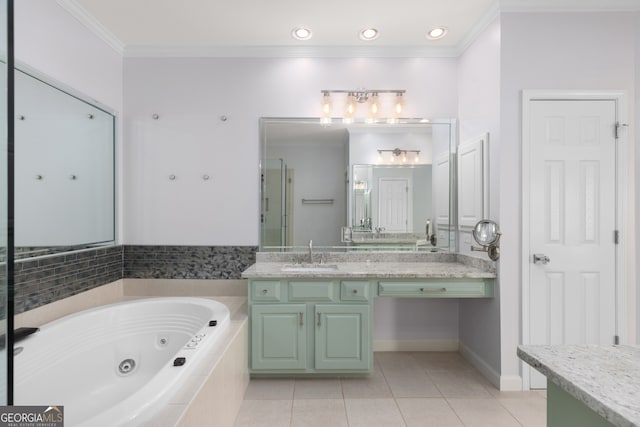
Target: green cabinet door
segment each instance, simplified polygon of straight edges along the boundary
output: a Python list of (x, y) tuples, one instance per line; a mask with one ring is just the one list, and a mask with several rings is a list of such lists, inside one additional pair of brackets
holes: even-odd
[(372, 370), (371, 332), (371, 311), (369, 305), (329, 304), (315, 304), (315, 369), (320, 370)]
[(306, 313), (306, 304), (265, 304), (265, 305), (251, 305), (251, 368), (255, 370), (264, 369), (303, 369), (307, 367)]

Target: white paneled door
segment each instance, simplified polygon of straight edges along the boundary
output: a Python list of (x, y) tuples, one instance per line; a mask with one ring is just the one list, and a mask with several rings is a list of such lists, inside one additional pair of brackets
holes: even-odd
[(383, 228), (386, 232), (407, 232), (410, 218), (409, 201), (408, 193), (409, 191), (409, 180), (402, 178), (379, 178), (379, 227)]
[[(616, 100), (530, 100), (528, 117), (529, 157), (530, 185), (529, 216), (529, 344), (613, 344), (616, 331), (616, 256), (614, 234), (616, 226)], [(545, 377), (531, 369), (530, 388), (546, 388)]]

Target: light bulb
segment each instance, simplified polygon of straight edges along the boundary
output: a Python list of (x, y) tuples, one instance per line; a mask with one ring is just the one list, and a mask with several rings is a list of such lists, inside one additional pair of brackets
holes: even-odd
[(419, 158), (419, 154), (417, 151), (415, 155), (414, 163), (418, 163), (420, 159)]
[(392, 162), (392, 164), (395, 160), (395, 156), (393, 152), (391, 153), (390, 154), (390, 162)]
[(403, 152), (402, 157), (402, 163), (406, 163), (407, 161), (407, 153), (405, 152)]
[(402, 113), (403, 109), (403, 97), (401, 93), (398, 93), (396, 97), (395, 103), (394, 106), (394, 112), (396, 116), (398, 116)]
[(382, 151), (381, 153), (381, 151), (378, 151), (378, 163), (383, 163)]
[(332, 107), (331, 98), (329, 92), (324, 92), (322, 99), (322, 115), (325, 119), (326, 118), (331, 116)]
[(347, 118), (351, 118), (354, 116), (356, 109), (357, 105), (356, 103), (355, 96), (353, 93), (349, 93), (348, 95), (346, 104), (345, 109), (345, 117)]
[(370, 114), (373, 118), (374, 117), (378, 115), (380, 111), (380, 105), (377, 93), (373, 93), (370, 98)]

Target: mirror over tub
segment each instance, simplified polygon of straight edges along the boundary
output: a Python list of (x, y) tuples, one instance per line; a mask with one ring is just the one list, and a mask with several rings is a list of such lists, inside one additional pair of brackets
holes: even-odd
[(90, 247), (113, 244), (115, 240), (114, 134), (115, 114), (107, 108), (33, 70), (22, 67), (15, 72), (15, 235), (16, 258), (22, 258), (45, 255)]
[(313, 241), (313, 247), (334, 251), (373, 250), (418, 251), (455, 251), (455, 160), (455, 120), (406, 119), (396, 123), (342, 123), (322, 124), (318, 118), (261, 118), (261, 123), (260, 251), (299, 251)]

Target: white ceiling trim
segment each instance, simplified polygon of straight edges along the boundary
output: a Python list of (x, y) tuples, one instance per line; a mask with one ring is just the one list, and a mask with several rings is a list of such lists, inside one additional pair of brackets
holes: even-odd
[(124, 47), (124, 57), (208, 57), (231, 58), (255, 58), (272, 57), (295, 58), (328, 58), (332, 57), (343, 58), (363, 57), (368, 58), (418, 58), (441, 57), (458, 57), (458, 50), (454, 48), (416, 47), (405, 46), (401, 47), (330, 47), (266, 46), (256, 47), (240, 46), (236, 47), (228, 46), (213, 47), (209, 46), (137, 46), (133, 45)]
[(480, 19), (466, 36), (462, 40), (456, 48), (457, 57), (458, 56), (462, 55), (467, 48), (471, 46), (480, 35), (499, 15), (501, 11), (500, 7), (499, 0), (495, 0), (491, 7)]
[(57, 3), (108, 45), (118, 53), (122, 55), (124, 54), (124, 43), (105, 27), (74, 0), (57, 0)]
[(640, 11), (640, 0), (543, 0), (500, 0), (500, 11), (505, 12), (608, 12), (629, 12)]

